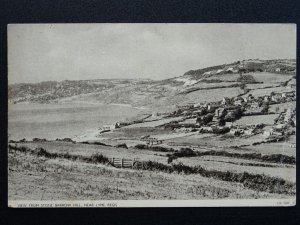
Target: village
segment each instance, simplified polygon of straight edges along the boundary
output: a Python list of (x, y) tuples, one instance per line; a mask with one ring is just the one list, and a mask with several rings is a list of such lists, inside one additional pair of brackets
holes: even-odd
[[(197, 132), (200, 134), (209, 133), (218, 135), (227, 134), (237, 137), (247, 137), (255, 135), (261, 135), (267, 142), (282, 141), (290, 136), (295, 134), (296, 128), (296, 112), (294, 104), (296, 100), (296, 90), (291, 91), (289, 90), (281, 93), (272, 93), (268, 95), (256, 97), (251, 94), (231, 98), (225, 97), (220, 101), (200, 103), (193, 103), (177, 107), (178, 109), (170, 113), (156, 113), (150, 114), (142, 119), (129, 122), (119, 122), (113, 125), (105, 125), (99, 129), (101, 133), (112, 132), (116, 129), (121, 128), (129, 128), (133, 125), (137, 127), (141, 126), (144, 127), (152, 121), (161, 121), (165, 120), (166, 122), (156, 126), (171, 129), (176, 133), (193, 133)], [(161, 138), (157, 138), (146, 135), (139, 138), (148, 145), (157, 145), (162, 144), (164, 140)], [(290, 103), (288, 107), (282, 107), (282, 104), (287, 104)], [(290, 87), (296, 89), (292, 83)], [(244, 122), (239, 123), (240, 120)]]

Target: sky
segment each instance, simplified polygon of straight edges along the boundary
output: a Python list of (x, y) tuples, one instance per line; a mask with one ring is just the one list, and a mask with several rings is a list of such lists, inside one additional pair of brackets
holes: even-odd
[(8, 26), (8, 77), (9, 83), (33, 83), (51, 80), (59, 81), (64, 80), (106, 79), (129, 78), (152, 79), (164, 79), (179, 76), (192, 69), (197, 69), (247, 59), (271, 59), (296, 58), (296, 25), (292, 24), (13, 24)]

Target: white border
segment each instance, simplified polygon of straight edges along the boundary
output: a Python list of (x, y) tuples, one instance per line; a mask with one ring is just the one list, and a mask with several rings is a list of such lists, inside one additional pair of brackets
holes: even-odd
[(296, 205), (296, 198), (292, 198), (290, 199), (242, 199), (214, 200), (103, 200), (81, 201), (73, 200), (64, 201), (66, 200), (44, 201), (16, 200), (8, 200), (8, 207), (17, 208), (112, 208), (139, 207), (242, 207), (257, 206), (261, 207), (270, 206), (284, 207)]

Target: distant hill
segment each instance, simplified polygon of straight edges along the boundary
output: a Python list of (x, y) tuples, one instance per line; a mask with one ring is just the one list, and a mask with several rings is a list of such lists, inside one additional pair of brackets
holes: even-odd
[[(134, 106), (141, 106), (160, 109), (167, 108), (173, 108), (179, 105), (196, 102), (217, 100), (225, 96), (231, 97), (244, 94), (247, 88), (246, 85), (255, 84), (257, 87), (276, 86), (289, 82), (296, 74), (296, 60), (281, 59), (277, 60), (266, 60), (250, 59), (227, 64), (219, 65), (195, 70), (191, 70), (178, 77), (159, 81), (147, 80), (119, 79), (109, 79), (79, 80), (77, 81), (67, 80), (59, 82), (55, 81), (50, 81), (32, 84), (28, 83), (14, 84), (8, 86), (8, 100), (13, 103), (26, 102), (44, 103), (81, 101), (88, 102), (130, 104)], [(263, 75), (271, 77), (262, 81), (258, 78)], [(276, 78), (278, 82), (273, 84), (269, 83)]]

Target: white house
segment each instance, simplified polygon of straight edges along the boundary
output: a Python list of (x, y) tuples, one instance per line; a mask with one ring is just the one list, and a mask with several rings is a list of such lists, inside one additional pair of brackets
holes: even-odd
[(216, 71), (216, 74), (219, 74), (224, 71), (221, 69), (220, 69)]
[(222, 101), (222, 105), (225, 105), (229, 103), (230, 99), (228, 97), (224, 97)]
[(100, 130), (103, 132), (107, 131), (111, 131), (117, 128), (118, 128), (118, 124), (117, 123), (113, 125), (103, 125), (102, 129)]
[(269, 136), (273, 135), (274, 130), (272, 128), (267, 131), (264, 131), (263, 136), (266, 137), (271, 137)]

